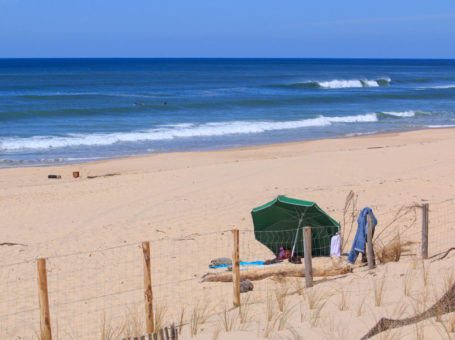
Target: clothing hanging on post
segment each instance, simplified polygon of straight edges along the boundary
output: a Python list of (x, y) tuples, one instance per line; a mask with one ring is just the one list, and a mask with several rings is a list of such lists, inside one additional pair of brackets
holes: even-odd
[(357, 258), (359, 253), (365, 254), (365, 247), (367, 240), (368, 227), (367, 216), (372, 214), (373, 220), (373, 235), (374, 233), (375, 227), (377, 224), (377, 220), (374, 215), (372, 209), (366, 206), (360, 213), (358, 219), (357, 218), (358, 226), (357, 230), (351, 250), (348, 257), (347, 261), (354, 264)]
[(339, 234), (339, 232), (337, 232), (337, 234), (332, 237), (331, 240), (330, 256), (337, 256), (339, 259), (341, 255), (341, 238)]

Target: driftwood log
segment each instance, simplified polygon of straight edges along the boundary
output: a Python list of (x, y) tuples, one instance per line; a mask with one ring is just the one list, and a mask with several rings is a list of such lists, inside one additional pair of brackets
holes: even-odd
[(2, 242), (4, 243), (0, 243), (0, 246), (17, 246), (15, 245), (22, 246), (27, 246), (24, 244), (19, 243), (7, 242)]
[(365, 340), (387, 330), (404, 326), (416, 323), (432, 317), (437, 317), (447, 313), (455, 311), (455, 283), (449, 290), (449, 291), (442, 296), (440, 300), (424, 312), (412, 317), (404, 319), (390, 319), (384, 318), (380, 319), (378, 323), (365, 335), (360, 340)]
[[(288, 264), (290, 265), (281, 265), (266, 267), (247, 269), (240, 271), (240, 280), (248, 280), (255, 281), (274, 276), (283, 277), (305, 277), (304, 265)], [(348, 266), (332, 266), (324, 268), (313, 267), (313, 276), (318, 277), (334, 276), (348, 273), (353, 270)], [(223, 272), (219, 273), (207, 273), (202, 277), (201, 282), (232, 282), (232, 272)]]

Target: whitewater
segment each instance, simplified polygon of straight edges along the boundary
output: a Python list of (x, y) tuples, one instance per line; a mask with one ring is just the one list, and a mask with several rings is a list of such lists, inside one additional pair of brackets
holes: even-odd
[(422, 60), (264, 59), (120, 59), (116, 60), (90, 59), (53, 59), (21, 60), (0, 60), (0, 166), (40, 165), (56, 162), (71, 162), (161, 152), (208, 150), (324, 138), (332, 138), (428, 128), (443, 128), (455, 125), (455, 98), (452, 93), (455, 82), (455, 61)]
[(183, 124), (169, 125), (147, 130), (122, 133), (98, 134), (69, 134), (66, 136), (35, 136), (24, 138), (6, 138), (0, 141), (0, 150), (6, 151), (30, 149), (37, 149), (60, 148), (71, 146), (83, 146), (110, 145), (123, 142), (153, 141), (168, 140), (176, 138), (208, 137), (213, 136), (220, 136), (236, 134), (252, 134), (263, 133), (268, 131), (279, 130), (296, 129), (304, 127), (321, 127), (337, 123), (375, 122), (377, 119), (377, 114), (368, 114), (363, 115), (340, 117), (329, 117), (321, 116), (314, 118), (296, 121), (285, 121), (281, 122), (261, 121), (254, 122), (246, 121), (238, 121), (218, 123), (214, 122), (199, 125), (193, 124)]

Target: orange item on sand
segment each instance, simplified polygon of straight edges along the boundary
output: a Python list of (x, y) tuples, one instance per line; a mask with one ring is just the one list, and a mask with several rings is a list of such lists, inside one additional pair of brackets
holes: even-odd
[(292, 253), (290, 249), (285, 249), (285, 258), (287, 259), (291, 258), (291, 253)]

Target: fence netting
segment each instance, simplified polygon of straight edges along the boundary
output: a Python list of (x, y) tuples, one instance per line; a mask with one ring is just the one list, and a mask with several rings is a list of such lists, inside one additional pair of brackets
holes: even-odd
[(37, 338), (36, 335), (39, 334), (39, 317), (38, 296), (36, 274), (36, 261), (29, 261), (27, 262), (0, 265), (0, 339), (15, 339), (24, 338), (28, 339)]
[(429, 206), (429, 216), (428, 239), (428, 252), (429, 256), (433, 256), (447, 250), (452, 247), (455, 247), (455, 199), (451, 199), (436, 203), (431, 203)]
[[(126, 338), (145, 334), (143, 258), (142, 244), (138, 242), (98, 250), (50, 256), (46, 260), (52, 332), (56, 339), (89, 339)], [(164, 237), (149, 241), (151, 256), (151, 273), (155, 326), (159, 328), (174, 323), (178, 325), (189, 325), (196, 310), (203, 311), (206, 317), (218, 314), (233, 307), (233, 288), (230, 262), (209, 269), (212, 260), (232, 259), (234, 247), (232, 230), (219, 230), (214, 232), (185, 234), (177, 238)], [(40, 318), (38, 296), (36, 259), (18, 263), (0, 264), (0, 339), (39, 339)], [(279, 268), (290, 264), (287, 260), (277, 263), (273, 262), (279, 249), (293, 250), (296, 255), (303, 255), (302, 227), (283, 231), (267, 231), (239, 230), (239, 253), (242, 273), (258, 271), (267, 266)], [(417, 255), (421, 239), (422, 207), (418, 204), (412, 204), (386, 211), (374, 211), (379, 222), (374, 241), (383, 246), (396, 237), (409, 242), (414, 248), (410, 250)], [(455, 245), (455, 199), (430, 204), (429, 243), (429, 255), (440, 253)], [(253, 282), (255, 288), (247, 294), (242, 294), (242, 302), (247, 298), (249, 304), (267, 304), (267, 300), (283, 282), (272, 276)], [(313, 266), (326, 266), (332, 263), (328, 253), (331, 235), (322, 230), (311, 232), (318, 237), (312, 242)], [(348, 252), (355, 234), (358, 210), (352, 210), (342, 219), (343, 253)], [(231, 279), (205, 280), (208, 275), (220, 275)], [(289, 290), (300, 290), (301, 280), (290, 286)]]

